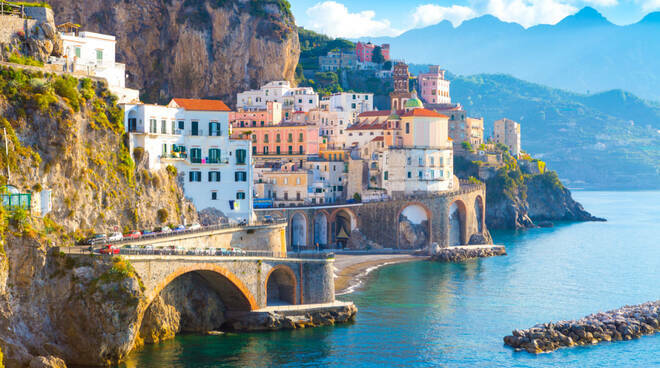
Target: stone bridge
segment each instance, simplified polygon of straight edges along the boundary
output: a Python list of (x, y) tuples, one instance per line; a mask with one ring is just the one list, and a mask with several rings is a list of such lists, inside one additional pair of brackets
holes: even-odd
[(345, 236), (350, 235), (353, 230), (359, 230), (366, 238), (388, 248), (417, 249), (436, 243), (442, 246), (468, 244), (472, 235), (486, 233), (485, 218), (485, 184), (462, 184), (460, 190), (429, 195), (413, 196), (385, 201), (362, 203), (302, 207), (259, 209), (254, 210), (260, 216), (269, 215), (275, 217), (286, 218), (289, 225), (286, 231), (287, 242), (290, 248), (314, 248), (317, 243), (322, 247), (337, 245), (346, 242)]
[(167, 285), (184, 274), (196, 273), (219, 295), (228, 310), (243, 311), (250, 311), (266, 307), (270, 305), (327, 303), (334, 301), (334, 285), (333, 270), (334, 258), (326, 259), (275, 258), (263, 257), (182, 256), (170, 255), (129, 255), (124, 257), (131, 262), (144, 285), (148, 306)]

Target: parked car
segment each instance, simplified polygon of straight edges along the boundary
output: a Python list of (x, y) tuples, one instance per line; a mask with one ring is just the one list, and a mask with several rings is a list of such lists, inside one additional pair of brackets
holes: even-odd
[(105, 245), (107, 246), (101, 248), (99, 251), (100, 254), (118, 254), (120, 253), (120, 249), (113, 245), (109, 244)]
[(87, 243), (90, 245), (94, 245), (107, 243), (108, 242), (108, 238), (106, 234), (101, 234), (103, 233), (99, 234), (96, 234), (89, 239)]
[(196, 230), (201, 229), (201, 225), (198, 223), (194, 223), (190, 225), (188, 229), (191, 230)]
[(114, 232), (108, 237), (108, 241), (113, 242), (118, 242), (124, 239), (122, 233), (118, 232)]
[(167, 226), (164, 226), (160, 228), (160, 233), (171, 233), (172, 231), (172, 229), (171, 228)]
[(183, 225), (179, 225), (172, 230), (175, 232), (185, 231), (186, 229), (187, 228)]
[(274, 222), (274, 218), (273, 217), (269, 215), (265, 215), (263, 218), (264, 223), (272, 223)]
[(124, 238), (135, 239), (137, 239), (141, 237), (142, 235), (143, 234), (139, 231), (137, 229), (126, 234), (124, 234)]
[(149, 236), (153, 236), (155, 233), (153, 231), (146, 229), (144, 230), (142, 230), (142, 236), (144, 237)]

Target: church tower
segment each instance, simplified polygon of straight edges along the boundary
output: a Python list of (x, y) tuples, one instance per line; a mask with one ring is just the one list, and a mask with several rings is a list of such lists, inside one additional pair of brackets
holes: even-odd
[(409, 82), (410, 76), (408, 68), (408, 65), (402, 62), (397, 62), (393, 67), (392, 76), (394, 84), (394, 89), (392, 93), (390, 93), (391, 103), (391, 110), (395, 112), (404, 108), (407, 100), (411, 98), (411, 94), (409, 90)]

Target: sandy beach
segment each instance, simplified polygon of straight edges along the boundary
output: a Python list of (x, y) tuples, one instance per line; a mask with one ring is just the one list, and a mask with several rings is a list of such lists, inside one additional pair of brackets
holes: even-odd
[(375, 254), (357, 255), (337, 254), (335, 257), (335, 266), (336, 270), (335, 275), (335, 293), (339, 295), (349, 293), (360, 285), (360, 279), (365, 276), (371, 271), (381, 266), (390, 264), (423, 260), (427, 258), (426, 256), (415, 256), (408, 254)]

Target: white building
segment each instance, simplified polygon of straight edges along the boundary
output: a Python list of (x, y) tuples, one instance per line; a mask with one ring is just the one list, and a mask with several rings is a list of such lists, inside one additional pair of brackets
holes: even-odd
[(321, 108), (333, 112), (351, 112), (356, 116), (360, 113), (373, 110), (373, 93), (361, 93), (341, 92), (323, 98), (321, 104)]
[(281, 103), (284, 110), (302, 111), (307, 112), (312, 109), (317, 108), (319, 104), (319, 95), (310, 87), (292, 87), (288, 81), (274, 81), (268, 83), (257, 90), (252, 90), (241, 92), (237, 94), (237, 108), (247, 110), (266, 110), (266, 102), (273, 101)]
[(115, 36), (89, 32), (60, 32), (64, 53), (63, 58), (52, 58), (51, 63), (61, 65), (63, 70), (71, 73), (88, 75), (107, 79), (109, 90), (119, 98), (119, 103), (139, 102), (139, 90), (126, 88), (125, 83), (126, 76), (125, 71), (125, 64), (116, 62), (115, 53), (116, 41)]
[(137, 147), (143, 148), (149, 170), (157, 170), (170, 164), (177, 169), (179, 182), (183, 188), (185, 196), (191, 200), (199, 211), (210, 207), (220, 210), (229, 218), (236, 220), (250, 220), (252, 216), (252, 202), (253, 182), (251, 164), (251, 143), (249, 139), (230, 139), (229, 114), (230, 109), (221, 101), (214, 100), (180, 99), (175, 98), (166, 106), (142, 104), (124, 104), (126, 128), (130, 136), (130, 150), (132, 155)]
[(346, 197), (347, 173), (346, 166), (343, 161), (320, 159), (311, 159), (305, 162), (304, 167), (313, 172), (313, 181), (312, 186), (315, 191), (320, 188), (324, 194), (324, 203), (333, 203), (344, 200)]
[(512, 120), (504, 118), (494, 122), (493, 140), (497, 143), (505, 144), (508, 147), (511, 154), (516, 157), (520, 156), (521, 146), (521, 133), (520, 124)]
[(320, 110), (318, 113), (318, 123), (320, 136), (326, 137), (327, 146), (331, 148), (346, 148), (346, 140), (347, 134), (346, 129), (354, 123), (354, 114), (349, 111), (334, 111)]

